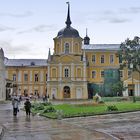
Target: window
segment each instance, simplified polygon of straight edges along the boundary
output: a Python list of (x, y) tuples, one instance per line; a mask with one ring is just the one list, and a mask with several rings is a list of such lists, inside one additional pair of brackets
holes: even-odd
[(28, 81), (28, 74), (24, 74), (24, 81)]
[(46, 72), (46, 82), (47, 80), (48, 74)]
[(104, 55), (101, 55), (101, 63), (104, 63)]
[(81, 68), (77, 68), (77, 77), (80, 78), (81, 78)]
[(132, 71), (130, 70), (128, 70), (128, 77), (131, 77), (132, 73)]
[(65, 77), (69, 77), (69, 69), (67, 68), (65, 68), (65, 72), (63, 73), (65, 73)]
[(96, 61), (96, 56), (94, 55), (92, 55), (92, 62), (95, 63)]
[(13, 74), (13, 81), (16, 81), (16, 74)]
[(53, 68), (52, 71), (52, 78), (56, 78), (56, 68)]
[(96, 76), (96, 71), (92, 71), (92, 78), (95, 78)]
[(68, 54), (69, 52), (69, 43), (66, 43), (65, 46), (65, 54)]
[(124, 71), (120, 70), (120, 75), (121, 79), (123, 76), (123, 72)]
[(114, 55), (110, 55), (110, 64), (113, 64), (114, 62)]
[(38, 74), (35, 74), (35, 82), (38, 82), (39, 78), (38, 80)]
[(101, 78), (105, 77), (104, 76), (104, 71), (101, 71)]
[(38, 90), (35, 90), (34, 92), (34, 96), (35, 95), (39, 96)]

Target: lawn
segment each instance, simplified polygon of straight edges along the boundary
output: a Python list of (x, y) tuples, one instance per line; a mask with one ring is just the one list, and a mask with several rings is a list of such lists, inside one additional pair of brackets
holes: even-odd
[[(133, 103), (131, 102), (108, 102), (104, 104), (77, 104), (79, 105), (72, 104), (68, 104), (50, 105), (47, 104), (47, 105), (39, 103), (34, 105), (33, 104), (32, 112), (35, 113), (39, 113), (41, 115), (51, 118), (66, 118), (73, 117), (88, 116), (101, 114), (116, 113), (131, 111), (133, 111), (140, 110), (140, 102)], [(108, 110), (108, 106), (114, 107), (114, 106), (118, 109), (116, 110)]]

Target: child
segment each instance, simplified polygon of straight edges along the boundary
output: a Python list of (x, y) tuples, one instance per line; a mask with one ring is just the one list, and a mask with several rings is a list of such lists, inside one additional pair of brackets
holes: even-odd
[(24, 104), (25, 109), (26, 113), (26, 115), (29, 115), (30, 117), (30, 111), (31, 113), (30, 108), (31, 110), (31, 104), (28, 98), (26, 98), (26, 100)]

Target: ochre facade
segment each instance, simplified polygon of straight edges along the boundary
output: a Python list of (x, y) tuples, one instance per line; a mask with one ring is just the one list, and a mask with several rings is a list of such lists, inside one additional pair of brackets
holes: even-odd
[[(90, 44), (90, 38), (86, 35), (84, 39), (81, 38), (78, 31), (71, 26), (70, 13), (69, 4), (68, 7), (68, 12), (66, 22), (66, 27), (59, 31), (57, 35), (54, 39), (54, 51), (52, 56), (49, 50), (48, 59), (44, 60), (39, 59), (39, 60), (30, 59), (22, 60), (21, 59), (17, 60), (13, 60), (7, 59), (5, 63), (6, 67), (6, 73), (7, 79), (13, 80), (15, 87), (15, 91), (9, 91), (12, 92), (18, 92), (18, 94), (26, 95), (24, 94), (30, 95), (30, 94), (42, 96), (46, 94), (51, 96), (49, 98), (62, 99), (88, 99), (89, 95), (93, 95), (97, 91), (93, 88), (98, 85), (100, 89), (105, 84), (105, 76), (104, 78), (106, 72), (110, 71), (115, 74), (117, 70), (119, 70), (120, 64), (119, 59), (117, 53), (119, 49), (120, 45), (118, 44)], [(119, 76), (124, 83), (129, 88), (122, 94), (125, 96), (131, 95), (131, 92), (135, 92), (136, 96), (140, 96), (140, 78), (139, 73), (136, 72), (132, 73), (129, 69), (124, 69), (119, 72), (120, 74)], [(132, 85), (134, 85), (132, 89)]]

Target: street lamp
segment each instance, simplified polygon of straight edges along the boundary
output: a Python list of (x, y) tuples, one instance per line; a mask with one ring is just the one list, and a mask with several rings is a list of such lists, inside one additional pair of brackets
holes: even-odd
[(133, 93), (133, 103), (136, 102), (135, 95), (134, 83), (133, 76), (133, 63), (130, 63), (131, 74), (132, 78), (132, 85), (133, 91), (132, 89)]

